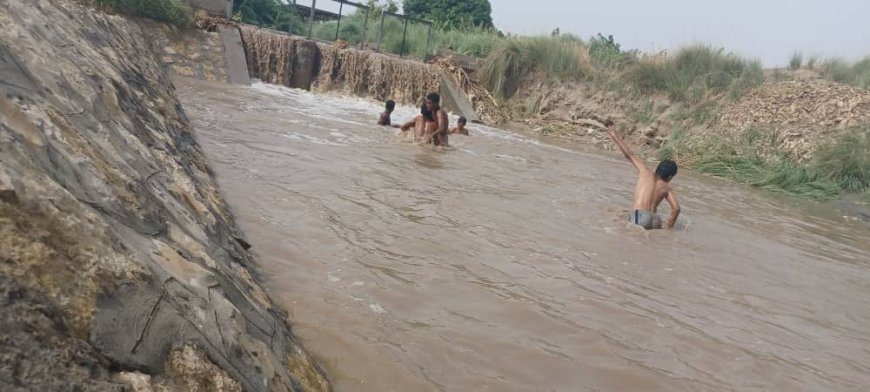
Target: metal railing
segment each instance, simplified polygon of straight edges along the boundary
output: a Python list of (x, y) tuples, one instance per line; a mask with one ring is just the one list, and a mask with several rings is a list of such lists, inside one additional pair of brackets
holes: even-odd
[(425, 53), (429, 53), (431, 45), (433, 25), (431, 21), (416, 18), (391, 12), (383, 11), (380, 18), (377, 42), (375, 49), (375, 51), (380, 52), (385, 30), (385, 21), (387, 16), (392, 16), (403, 22), (403, 28), (402, 39), (399, 54), (400, 57), (404, 57), (406, 48), (407, 36), (409, 23), (414, 22), (428, 26)]
[[(287, 6), (296, 7), (297, 11), (302, 10), (308, 13), (307, 18), (307, 38), (314, 38), (314, 30), (316, 22), (331, 21), (337, 21), (333, 40), (337, 41), (340, 37), (342, 32), (341, 27), (346, 7), (353, 7), (355, 12), (361, 12), (363, 17), (363, 24), (358, 36), (360, 50), (368, 47), (368, 30), (371, 13), (375, 11), (366, 5), (347, 0), (329, 0), (339, 4), (338, 14), (316, 8), (318, 0), (311, 0), (311, 6), (299, 5), (295, 1)], [(382, 10), (377, 26), (377, 32), (374, 49), (377, 53), (382, 51), (383, 40), (386, 34), (386, 18), (395, 18), (399, 20), (402, 26), (402, 38), (398, 53), (399, 57), (404, 57), (408, 52), (407, 41), (409, 24), (420, 24), (426, 26), (427, 30), (426, 36), (425, 53), (431, 52), (434, 24), (430, 21)]]

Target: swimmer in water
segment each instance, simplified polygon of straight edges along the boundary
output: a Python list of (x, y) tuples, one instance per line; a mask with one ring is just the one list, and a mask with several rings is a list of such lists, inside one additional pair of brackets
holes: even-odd
[(469, 136), (469, 131), (465, 128), (467, 121), (467, 119), (463, 116), (458, 118), (457, 126), (452, 129), (451, 129), (450, 133), (453, 134), (463, 134), (461, 135)]
[(403, 134), (407, 132), (413, 128), (414, 130), (413, 138), (414, 142), (419, 142), (422, 137), (423, 131), (425, 128), (426, 118), (430, 117), (428, 110), (424, 104), (421, 108), (421, 114), (416, 116), (411, 120), (405, 123), (399, 127)]
[(422, 142), (425, 144), (431, 143), (437, 146), (448, 147), (449, 121), (447, 114), (440, 106), (440, 95), (434, 92), (428, 94), (423, 107), (426, 109), (423, 113), (425, 124), (422, 136)]
[(433, 144), (437, 146), (448, 146), (448, 131), (449, 121), (445, 112), (440, 106), (440, 96), (436, 93), (431, 93), (426, 96), (425, 101), (421, 108), (421, 114), (417, 116), (412, 120), (404, 124), (400, 127), (403, 133), (414, 127), (414, 141), (426, 144)]
[(395, 103), (392, 99), (385, 102), (385, 111), (380, 114), (377, 124), (384, 126), (391, 126), (391, 115), (395, 108)]
[(677, 173), (677, 164), (671, 160), (663, 160), (653, 172), (639, 159), (635, 156), (613, 126), (608, 127), (608, 134), (621, 151), (638, 172), (638, 179), (636, 184), (633, 209), (629, 218), (632, 223), (647, 229), (662, 229), (662, 223), (660, 217), (656, 214), (657, 208), (663, 200), (667, 200), (671, 207), (671, 213), (667, 223), (667, 228), (673, 228), (680, 213), (680, 206), (676, 196), (669, 183)]

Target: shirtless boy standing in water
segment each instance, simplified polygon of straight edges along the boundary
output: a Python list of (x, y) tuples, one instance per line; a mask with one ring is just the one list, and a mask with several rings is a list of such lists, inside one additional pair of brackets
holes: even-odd
[(427, 94), (424, 105), (429, 113), (422, 137), (423, 144), (431, 143), (437, 146), (448, 147), (449, 121), (446, 113), (440, 105), (440, 95), (434, 92)]
[(385, 102), (385, 111), (380, 114), (377, 124), (385, 126), (392, 126), (391, 121), (391, 115), (395, 108), (395, 103), (392, 99)]
[(450, 130), (451, 135), (452, 134), (461, 134), (467, 136), (469, 136), (469, 131), (465, 127), (467, 123), (467, 121), (466, 117), (462, 116), (458, 118), (457, 125), (457, 126)]
[(608, 129), (608, 134), (625, 156), (638, 171), (638, 178), (635, 191), (633, 211), (630, 216), (630, 221), (634, 224), (641, 226), (648, 230), (662, 228), (661, 219), (656, 215), (657, 207), (666, 198), (671, 207), (671, 215), (667, 222), (667, 228), (673, 227), (680, 212), (679, 202), (669, 184), (677, 172), (677, 164), (670, 160), (663, 160), (658, 166), (655, 172), (650, 171), (648, 167), (632, 153), (615, 129), (611, 125)]
[(402, 131), (406, 132), (413, 126), (415, 129), (415, 141), (421, 142), (425, 144), (433, 144), (436, 146), (448, 146), (448, 132), (449, 121), (446, 113), (440, 106), (440, 96), (436, 93), (430, 93), (426, 96), (424, 105), (421, 108), (421, 114), (401, 127)]

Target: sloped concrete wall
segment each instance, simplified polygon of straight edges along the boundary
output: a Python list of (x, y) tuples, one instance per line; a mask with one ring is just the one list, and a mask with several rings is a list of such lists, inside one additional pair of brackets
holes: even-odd
[(149, 48), (146, 30), (122, 16), (104, 14), (69, 0), (0, 1), (0, 280), (0, 391), (120, 391), (133, 378), (155, 383), (153, 390), (164, 390), (164, 382), (185, 386), (168, 390), (291, 392), (329, 390), (329, 383), (290, 333), (286, 315), (269, 297), (256, 278), (255, 263), (216, 184), (190, 124), (157, 55)]

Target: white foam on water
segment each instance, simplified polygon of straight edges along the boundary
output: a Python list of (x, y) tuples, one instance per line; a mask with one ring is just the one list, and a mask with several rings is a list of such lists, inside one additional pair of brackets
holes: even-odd
[(511, 161), (519, 163), (527, 163), (527, 161), (525, 158), (504, 154), (493, 154), (494, 157), (497, 158)]
[(293, 132), (293, 133), (281, 135), (289, 139), (298, 141), (307, 142), (314, 144), (320, 145), (339, 146), (343, 146), (347, 145), (343, 143), (333, 142), (333, 141), (304, 134)]
[[(384, 103), (368, 99), (335, 95), (317, 95), (305, 90), (289, 88), (284, 86), (273, 85), (255, 81), (250, 88), (257, 92), (271, 96), (287, 98), (293, 100), (293, 108), (287, 111), (301, 113), (314, 119), (320, 119), (347, 124), (354, 127), (365, 126), (374, 126), (378, 115), (384, 110)], [(508, 131), (479, 124), (470, 124), (469, 128), (472, 133), (472, 137), (480, 137), (528, 144), (570, 153), (578, 153), (569, 149), (544, 143), (537, 140)], [(420, 108), (415, 106), (397, 105), (391, 116), (392, 124), (402, 124), (413, 119), (420, 114)], [(299, 120), (282, 116), (282, 121), (330, 131), (336, 130), (318, 126), (311, 121)], [(337, 143), (354, 142), (371, 142), (365, 138), (354, 139), (353, 135), (346, 139), (339, 139)], [(450, 113), (450, 127), (454, 126), (460, 117)], [(381, 127), (386, 131), (392, 132), (396, 128), (386, 127)], [(370, 119), (370, 123), (362, 119)], [(461, 149), (466, 152), (471, 150)]]
[(387, 312), (381, 305), (376, 303), (369, 304), (369, 308), (375, 313), (380, 314), (386, 314)]

